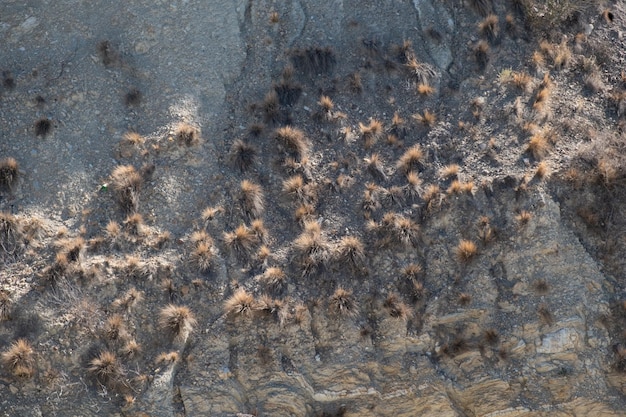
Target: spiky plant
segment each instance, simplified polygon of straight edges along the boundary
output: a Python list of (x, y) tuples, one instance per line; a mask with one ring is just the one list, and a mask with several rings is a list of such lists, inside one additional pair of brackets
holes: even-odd
[(240, 189), (241, 193), (240, 198), (241, 205), (244, 212), (250, 218), (258, 218), (263, 214), (265, 207), (265, 199), (263, 191), (260, 185), (254, 183), (248, 180), (244, 180), (241, 182)]
[(256, 160), (257, 154), (257, 149), (253, 146), (246, 142), (240, 139), (236, 139), (233, 143), (231, 150), (231, 160), (234, 166), (239, 169), (242, 173), (250, 169), (254, 164)]
[(106, 339), (113, 341), (124, 339), (128, 336), (128, 332), (123, 318), (120, 314), (114, 314), (113, 316), (109, 317), (105, 323), (103, 331)]
[(187, 123), (180, 123), (176, 128), (174, 133), (176, 141), (180, 144), (187, 146), (193, 146), (198, 145), (200, 140), (200, 136), (199, 132), (197, 128)]
[(143, 180), (140, 174), (136, 171), (134, 167), (130, 165), (123, 165), (115, 168), (111, 175), (111, 184), (117, 198), (118, 202), (123, 210), (127, 212), (134, 212), (138, 210), (139, 202), (139, 194)]
[(159, 324), (162, 329), (174, 337), (185, 341), (187, 337), (197, 323), (194, 315), (188, 307), (179, 305), (169, 304), (160, 311), (159, 316)]
[(260, 277), (260, 280), (268, 291), (275, 292), (279, 292), (283, 290), (286, 286), (287, 282), (287, 276), (281, 268), (277, 267), (268, 267)]
[(412, 312), (409, 306), (401, 300), (400, 296), (394, 293), (388, 296), (384, 301), (383, 306), (391, 317), (405, 321), (412, 317)]
[(30, 343), (24, 339), (18, 339), (10, 345), (8, 349), (2, 353), (0, 357), (3, 365), (16, 377), (28, 378), (32, 376), (35, 370), (35, 362), (34, 351)]
[(225, 301), (224, 306), (224, 312), (229, 315), (242, 315), (246, 316), (251, 315), (255, 306), (255, 301), (254, 297), (243, 288), (239, 288), (232, 296)]
[(275, 130), (273, 136), (279, 145), (279, 149), (291, 156), (299, 160), (307, 156), (310, 148), (310, 144), (303, 131), (297, 128), (289, 126), (285, 126)]
[(11, 190), (16, 183), (19, 175), (19, 165), (17, 161), (11, 157), (0, 159), (0, 186)]
[(476, 244), (474, 242), (467, 240), (461, 240), (456, 248), (456, 254), (458, 258), (461, 262), (466, 263), (470, 261), (477, 255), (478, 251)]
[(89, 363), (87, 370), (92, 375), (101, 383), (106, 386), (112, 388), (118, 384), (124, 376), (125, 372), (118, 358), (113, 352), (106, 350), (100, 352), (98, 356), (92, 359)]
[(384, 167), (384, 162), (381, 157), (379, 153), (374, 153), (364, 159), (364, 161), (367, 165), (367, 171), (373, 176), (375, 180), (380, 181), (386, 181), (387, 177)]
[(342, 263), (346, 263), (355, 268), (361, 268), (365, 261), (365, 252), (363, 243), (357, 236), (344, 236), (339, 242), (336, 249), (336, 258)]
[(351, 291), (345, 290), (343, 287), (338, 287), (330, 298), (329, 303), (329, 308), (331, 313), (339, 317), (354, 317), (358, 315), (359, 309)]
[(359, 127), (360, 135), (366, 149), (368, 149), (376, 143), (382, 137), (383, 131), (383, 126), (381, 121), (375, 119), (371, 119), (368, 125), (359, 122)]
[(0, 258), (7, 256), (12, 256), (19, 253), (23, 246), (24, 233), (21, 222), (16, 217), (9, 213), (0, 212)]
[(225, 232), (223, 235), (224, 242), (228, 248), (238, 255), (244, 257), (251, 253), (259, 242), (259, 239), (253, 230), (242, 224), (233, 231), (231, 232)]
[(398, 161), (397, 166), (399, 170), (405, 174), (407, 174), (412, 171), (419, 171), (419, 168), (421, 168), (424, 162), (424, 154), (420, 145), (416, 144), (411, 147), (405, 151)]
[(0, 322), (6, 321), (10, 319), (11, 317), (12, 303), (9, 292), (4, 290), (0, 290)]

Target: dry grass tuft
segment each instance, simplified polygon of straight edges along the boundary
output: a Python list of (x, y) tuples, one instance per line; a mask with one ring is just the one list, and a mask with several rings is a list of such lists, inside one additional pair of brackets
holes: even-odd
[(451, 164), (444, 167), (440, 170), (440, 178), (444, 179), (455, 178), (459, 175), (458, 174), (460, 168), (458, 164)]
[(359, 128), (360, 136), (363, 142), (366, 149), (370, 148), (382, 137), (383, 131), (383, 127), (382, 122), (375, 119), (371, 119), (368, 125), (362, 124), (364, 123), (359, 123)]
[(464, 306), (466, 306), (470, 304), (471, 300), (471, 295), (470, 295), (466, 293), (463, 293), (459, 295), (458, 300), (459, 305)]
[(12, 190), (18, 179), (19, 175), (19, 163), (13, 158), (9, 157), (7, 158), (0, 159), (0, 187), (6, 188)]
[(528, 73), (524, 72), (514, 72), (512, 75), (512, 81), (511, 79), (512, 84), (520, 90), (525, 92), (529, 89), (532, 79), (532, 78)]
[(548, 151), (549, 145), (548, 140), (544, 134), (540, 132), (533, 135), (530, 139), (527, 146), (527, 151), (531, 153), (536, 160), (539, 160), (545, 157)]
[(329, 309), (332, 314), (338, 317), (353, 317), (357, 316), (359, 311), (358, 306), (353, 296), (351, 291), (346, 290), (341, 287), (338, 287), (330, 298), (329, 305)]
[(198, 145), (200, 141), (200, 136), (199, 132), (197, 128), (189, 124), (185, 123), (180, 123), (176, 128), (174, 133), (175, 139), (179, 144), (184, 145), (188, 147)]
[(412, 49), (410, 49), (405, 52), (406, 62), (405, 66), (409, 73), (416, 83), (428, 85), (437, 75), (435, 69), (430, 65), (426, 63), (418, 61)]
[(364, 161), (367, 165), (367, 171), (378, 181), (386, 181), (387, 177), (384, 168), (384, 162), (381, 157), (379, 153), (373, 153), (368, 157), (364, 158)]
[(248, 180), (242, 180), (240, 187), (240, 203), (245, 214), (250, 218), (258, 218), (263, 214), (265, 207), (263, 190), (259, 184), (255, 184)]
[(118, 314), (114, 314), (113, 316), (109, 317), (105, 323), (103, 331), (105, 338), (112, 341), (116, 341), (122, 339), (126, 339), (128, 336), (128, 332), (122, 316)]
[(144, 297), (143, 293), (132, 286), (124, 295), (116, 299), (112, 303), (113, 308), (121, 308), (127, 311), (131, 311), (139, 302), (143, 301)]
[(255, 246), (259, 243), (259, 239), (253, 230), (242, 224), (233, 231), (231, 232), (225, 232), (223, 235), (224, 242), (228, 248), (240, 256), (245, 257), (249, 255), (254, 250)]
[(205, 223), (214, 220), (217, 216), (218, 214), (222, 214), (224, 211), (224, 207), (220, 206), (213, 207), (208, 207), (204, 209), (201, 215), (202, 219)]
[(159, 316), (159, 324), (162, 330), (166, 331), (172, 336), (180, 339), (184, 341), (192, 330), (196, 324), (196, 320), (189, 307), (170, 304), (160, 311)]
[(536, 177), (541, 179), (546, 177), (549, 173), (549, 169), (547, 164), (545, 161), (541, 161), (537, 166), (536, 168), (535, 175)]
[(254, 164), (256, 160), (257, 154), (257, 149), (253, 146), (246, 142), (240, 139), (238, 139), (233, 142), (231, 149), (231, 160), (234, 166), (239, 169), (243, 173), (250, 169)]
[(159, 365), (163, 364), (168, 365), (178, 362), (180, 358), (179, 357), (179, 353), (175, 351), (171, 351), (173, 352), (169, 352), (165, 353), (165, 352), (159, 354), (155, 359), (155, 364)]
[(293, 247), (300, 260), (300, 264), (305, 275), (311, 272), (316, 268), (327, 263), (330, 258), (330, 244), (322, 233), (320, 225), (315, 221), (306, 221), (304, 224), (304, 230), (294, 242)]
[(522, 226), (528, 224), (528, 223), (532, 217), (531, 213), (525, 210), (522, 210), (516, 217), (516, 219)]
[(412, 116), (414, 119), (420, 123), (425, 126), (430, 127), (434, 126), (435, 123), (437, 118), (436, 117), (435, 113), (432, 112), (428, 110), (424, 110), (423, 114), (416, 114)]
[(499, 20), (497, 15), (493, 14), (489, 14), (484, 20), (479, 23), (479, 32), (491, 42), (493, 42), (497, 39), (499, 32)]
[(439, 186), (435, 184), (432, 184), (427, 186), (422, 196), (422, 198), (426, 206), (429, 211), (440, 205), (443, 199), (443, 194), (442, 196), (441, 190)]
[(100, 383), (110, 388), (115, 388), (121, 381), (125, 374), (125, 372), (120, 362), (115, 354), (108, 350), (104, 350), (96, 357), (91, 360), (87, 369), (89, 373), (95, 377)]
[(0, 290), (0, 322), (6, 321), (11, 319), (12, 301), (10, 297), (10, 293), (5, 290)]
[(401, 300), (400, 296), (396, 294), (391, 294), (384, 300), (383, 306), (391, 317), (399, 319), (405, 321), (412, 317), (412, 312), (409, 306)]
[(481, 216), (478, 222), (478, 236), (483, 244), (485, 245), (495, 239), (495, 233), (494, 229), (490, 226), (490, 218), (486, 216)]
[(225, 301), (224, 306), (224, 310), (225, 314), (232, 315), (240, 315), (247, 316), (251, 315), (254, 309), (255, 305), (255, 301), (254, 297), (250, 294), (243, 288), (239, 288), (232, 296)]
[(22, 249), (24, 236), (22, 225), (18, 219), (10, 213), (0, 212), (0, 258), (17, 255)]
[(409, 247), (416, 247), (420, 240), (420, 226), (412, 220), (400, 214), (389, 212), (384, 215), (379, 224), (372, 222), (368, 228), (372, 231), (376, 233), (377, 240), (377, 246), (382, 247), (394, 244)]
[(124, 227), (128, 234), (132, 236), (141, 236), (143, 233), (143, 227), (144, 223), (143, 220), (143, 216), (139, 213), (134, 212), (128, 215), (124, 222)]
[(280, 267), (268, 267), (264, 272), (259, 278), (259, 279), (266, 289), (271, 292), (280, 292), (285, 289), (287, 282), (287, 276)]
[(129, 212), (134, 212), (138, 210), (139, 202), (139, 194), (143, 181), (141, 176), (132, 165), (123, 165), (115, 168), (111, 175), (111, 184), (119, 204), (124, 211)]
[(398, 161), (397, 166), (400, 171), (406, 175), (407, 174), (412, 171), (419, 171), (419, 168), (421, 168), (424, 162), (424, 154), (420, 145), (416, 144), (411, 147), (405, 151)]
[(344, 236), (339, 242), (336, 248), (336, 253), (335, 258), (342, 263), (347, 263), (354, 268), (360, 268), (365, 262), (365, 250), (361, 239), (355, 236)]
[(456, 253), (457, 257), (461, 262), (466, 263), (470, 262), (478, 253), (477, 245), (471, 241), (467, 240), (461, 240), (456, 248)]
[(132, 339), (128, 341), (127, 341), (123, 347), (119, 351), (122, 356), (129, 359), (136, 358), (141, 351), (141, 346), (136, 340)]
[(428, 84), (425, 84), (421, 83), (417, 85), (417, 91), (420, 95), (429, 96), (433, 94), (434, 92), (434, 88)]
[(537, 92), (533, 105), (533, 109), (538, 110), (543, 110), (549, 98), (551, 93), (551, 89), (547, 87), (543, 87)]
[(17, 341), (13, 342), (7, 350), (3, 352), (0, 358), (2, 363), (10, 372), (13, 375), (20, 378), (29, 378), (35, 373), (35, 364), (34, 351), (30, 343), (24, 339), (18, 339)]
[(265, 123), (272, 124), (277, 124), (283, 121), (284, 116), (281, 109), (278, 95), (276, 91), (273, 89), (265, 95), (265, 96), (261, 105), (261, 109), (263, 113)]
[(307, 156), (309, 152), (310, 146), (308, 139), (305, 137), (304, 132), (299, 129), (289, 126), (285, 126), (275, 130), (273, 136), (279, 145), (279, 150), (296, 159), (301, 160)]
[(190, 255), (190, 260), (193, 265), (201, 272), (205, 272), (209, 270), (213, 264), (214, 257), (215, 253), (214, 247), (211, 241), (204, 240), (197, 243), (194, 249)]
[(418, 198), (423, 193), (422, 182), (417, 173), (413, 171), (411, 171), (406, 174), (406, 179), (407, 183), (403, 188), (406, 198), (410, 200), (414, 200)]
[(462, 182), (458, 180), (453, 180), (446, 192), (451, 195), (456, 195), (465, 193), (468, 194), (472, 194), (474, 189), (474, 183), (470, 181), (471, 182)]

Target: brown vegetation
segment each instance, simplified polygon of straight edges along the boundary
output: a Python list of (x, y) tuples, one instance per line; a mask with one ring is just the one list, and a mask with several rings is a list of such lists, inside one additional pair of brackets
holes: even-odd
[(197, 323), (194, 315), (188, 307), (170, 304), (160, 311), (159, 316), (159, 324), (162, 330), (166, 331), (172, 336), (180, 339), (184, 341)]

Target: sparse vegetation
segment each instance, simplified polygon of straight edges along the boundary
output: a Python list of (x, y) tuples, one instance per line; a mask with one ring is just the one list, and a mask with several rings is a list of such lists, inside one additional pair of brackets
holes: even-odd
[[(345, 4), (328, 26), (332, 6), (322, 2), (289, 6), (261, 3), (239, 10), (244, 38), (223, 37), (218, 24), (206, 37), (198, 36), (199, 14), (185, 13), (180, 25), (115, 32), (119, 39), (99, 43), (91, 62), (51, 25), (24, 15), (7, 26), (21, 35), (9, 50), (48, 51), (39, 63), (25, 58), (4, 60), (11, 70), (0, 70), (0, 95), (6, 111), (0, 165), (0, 374), (7, 396), (0, 408), (10, 410), (21, 397), (51, 413), (152, 414), (162, 405), (176, 414), (195, 409), (206, 388), (220, 391), (204, 399), (233, 398), (241, 415), (286, 414), (336, 415), (353, 413), (392, 414), (391, 396), (420, 416), (419, 389), (396, 398), (384, 379), (402, 372), (428, 379), (434, 369), (451, 375), (438, 382), (442, 391), (477, 386), (454, 397), (453, 410), (480, 414), (473, 397), (483, 383), (498, 388), (514, 369), (524, 366), (523, 405), (533, 410), (545, 408), (545, 399), (563, 399), (573, 392), (590, 411), (607, 398), (624, 408), (613, 392), (626, 368), (624, 276), (626, 157), (623, 132), (626, 127), (626, 71), (618, 69), (626, 44), (619, 34), (623, 21), (620, 4), (604, 4), (586, 13), (586, 1), (466, 0), (429, 5), (398, 1), (392, 11), (380, 2)], [(520, 340), (546, 342), (574, 314), (604, 339), (594, 345), (576, 344), (575, 355), (587, 359), (584, 379), (576, 366), (544, 372), (539, 349), (524, 349)], [(311, 380), (309, 371), (319, 364), (342, 377), (347, 366), (362, 371), (381, 395), (360, 395), (345, 377), (328, 382), (323, 372)], [(280, 396), (295, 374), (307, 395), (292, 404)], [(252, 389), (260, 381), (260, 387), (281, 388), (260, 400)], [(543, 263), (540, 271), (517, 271), (533, 258)], [(569, 260), (579, 256), (582, 273), (572, 275)], [(595, 389), (562, 389), (567, 382), (590, 384)], [(183, 38), (190, 41), (174, 53), (168, 45)], [(336, 48), (301, 44), (316, 38)], [(574, 308), (584, 296), (589, 312)], [(392, 38), (402, 32), (417, 44)], [(324, 392), (350, 394), (324, 400)], [(59, 17), (56, 8), (48, 8), (50, 19)], [(132, 17), (137, 11), (132, 4), (124, 9)], [(158, 54), (159, 65), (144, 67)], [(566, 399), (568, 412), (579, 406)]]

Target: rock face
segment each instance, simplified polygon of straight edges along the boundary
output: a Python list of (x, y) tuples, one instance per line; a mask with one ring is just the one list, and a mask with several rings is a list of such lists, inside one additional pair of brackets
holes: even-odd
[[(372, 416), (412, 415), (475, 416), (586, 415), (624, 415), (611, 406), (608, 382), (602, 378), (604, 357), (597, 352), (608, 352), (609, 336), (597, 319), (607, 308), (607, 301), (600, 290), (603, 279), (595, 264), (572, 234), (562, 226), (558, 206), (546, 195), (537, 195), (543, 205), (537, 215), (542, 220), (524, 230), (490, 255), (502, 266), (503, 282), (493, 285), (493, 277), (481, 281), (480, 276), (489, 277), (490, 270), (479, 271), (472, 293), (482, 295), (468, 307), (451, 309), (445, 295), (431, 305), (423, 317), (423, 332), (408, 335), (406, 322), (382, 313), (373, 319), (377, 324), (376, 334), (364, 336), (354, 320), (334, 317), (323, 308), (315, 307), (299, 322), (281, 326), (267, 318), (233, 320), (208, 330), (209, 335), (228, 335), (226, 341), (203, 336), (197, 349), (208, 354), (196, 360), (202, 367), (189, 366), (180, 388), (187, 413), (194, 415), (237, 412), (245, 402), (258, 414), (307, 416), (322, 412)], [(461, 352), (447, 358), (435, 336), (441, 328), (454, 329), (456, 338), (470, 345), (486, 326), (497, 330), (501, 347), (498, 353), (485, 340), (481, 351), (451, 344), (445, 349), (457, 349)], [(550, 291), (536, 300), (533, 283), (541, 279), (547, 280)], [(541, 408), (524, 404), (524, 398), (541, 398)], [(502, 300), (527, 297), (513, 307)], [(272, 346), (272, 356), (264, 357), (262, 346)], [(548, 306), (543, 316), (538, 310), (542, 304)], [(600, 392), (607, 393), (606, 400), (597, 399)]]
[[(623, 96), (597, 83), (622, 91), (617, 61), (626, 49), (621, 39), (623, 4), (611, 5), (598, 24), (595, 10), (584, 7), (544, 37), (530, 11), (497, 2), (310, 0), (157, 1), (23, 2), (5, 0), (0, 20), (2, 88), (0, 92), (0, 164), (8, 155), (20, 162), (14, 183), (0, 165), (0, 408), (3, 415), (160, 416), (336, 416), (451, 417), (626, 416), (626, 306), (623, 280), (626, 221), (623, 216), (625, 170), (621, 142)], [(168, 304), (189, 306), (198, 322), (186, 340), (171, 336), (158, 314)], [(36, 351), (36, 364), (26, 369), (10, 351), (12, 340), (28, 339)], [(109, 174), (118, 165), (134, 166), (139, 177), (133, 188), (118, 185)], [(277, 127), (301, 128), (302, 138), (278, 140)], [(138, 195), (138, 213), (118, 203), (129, 189)], [(252, 211), (241, 181), (259, 185)], [(98, 353), (110, 351), (119, 362), (97, 368)], [(351, 249), (344, 245), (346, 236), (359, 238)], [(600, 28), (581, 36), (591, 21)]]

